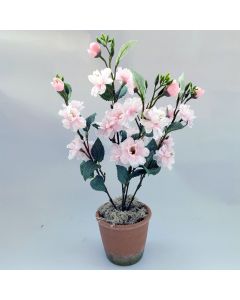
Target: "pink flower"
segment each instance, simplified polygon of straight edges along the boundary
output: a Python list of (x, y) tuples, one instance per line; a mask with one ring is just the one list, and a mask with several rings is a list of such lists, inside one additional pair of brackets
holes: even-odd
[(171, 136), (168, 136), (168, 138), (164, 139), (163, 144), (164, 145), (171, 151), (173, 150), (174, 142)]
[(105, 116), (101, 123), (98, 125), (100, 125), (99, 129), (100, 134), (104, 135), (104, 136), (112, 138), (115, 133), (121, 131), (119, 130), (125, 129), (126, 123), (126, 116), (124, 108), (122, 104), (120, 103), (115, 103), (112, 110), (106, 111)]
[(99, 70), (94, 71), (93, 74), (88, 76), (89, 81), (94, 85), (91, 91), (91, 95), (95, 97), (99, 94), (99, 95), (103, 94), (106, 90), (106, 84), (111, 84), (113, 81), (111, 77), (111, 70), (110, 68), (106, 68), (102, 70), (101, 69), (101, 73)]
[(144, 112), (144, 117), (145, 118), (141, 119), (141, 124), (144, 126), (146, 133), (151, 133), (153, 130), (153, 135), (155, 139), (157, 139), (162, 136), (163, 132), (163, 129), (170, 123), (170, 119), (166, 117), (166, 110), (161, 108), (157, 109), (155, 106), (150, 109), (146, 109)]
[(193, 121), (196, 117), (193, 110), (191, 108), (190, 110), (190, 105), (185, 104), (181, 104), (179, 107), (179, 115), (182, 120), (186, 122), (187, 122), (189, 127), (192, 127), (193, 123)]
[(99, 56), (100, 56), (101, 52), (101, 48), (99, 44), (96, 42), (92, 42), (91, 44), (90, 42), (89, 49), (87, 50), (90, 56), (90, 57), (95, 58)]
[(174, 116), (174, 107), (173, 109), (172, 105), (167, 105), (166, 111), (167, 110), (166, 114), (169, 119), (172, 120)]
[(175, 162), (175, 156), (173, 148), (174, 144), (173, 140), (171, 136), (168, 137), (168, 138), (164, 140), (162, 145), (160, 149), (156, 151), (156, 155), (155, 153), (154, 158), (156, 160), (158, 165), (160, 166), (167, 167), (170, 171), (172, 168), (172, 166)]
[(171, 84), (167, 86), (166, 90), (167, 94), (167, 96), (169, 96), (176, 97), (180, 91), (180, 88), (178, 82), (175, 80), (173, 80)]
[(112, 147), (110, 156), (110, 160), (115, 162), (117, 164), (121, 163), (120, 159), (121, 157), (122, 152), (121, 149), (120, 145), (116, 144), (113, 144)]
[(140, 98), (136, 97), (134, 98), (130, 98), (126, 99), (124, 103), (123, 102), (123, 107), (125, 112), (125, 116), (128, 120), (129, 121), (133, 121), (136, 117), (142, 110), (142, 102)]
[[(82, 140), (81, 140), (79, 136), (76, 136), (72, 141), (71, 143), (67, 145), (67, 147), (69, 150), (69, 152), (68, 159), (71, 160), (75, 158), (84, 160), (89, 160), (89, 157), (85, 154), (87, 153), (84, 145)], [(89, 148), (91, 149), (93, 142), (89, 142)]]
[(149, 150), (145, 147), (144, 142), (141, 140), (135, 140), (131, 137), (128, 137), (127, 139), (123, 141), (120, 145), (114, 147), (112, 150), (113, 151), (111, 155), (112, 160), (116, 162), (117, 163), (121, 163), (124, 165), (135, 167), (142, 165), (146, 162), (146, 158), (149, 154)]
[(204, 95), (205, 94), (205, 90), (199, 87), (197, 87), (194, 95), (193, 98), (197, 99), (198, 98)]
[(69, 105), (67, 105), (63, 104), (63, 109), (59, 111), (59, 113), (58, 114), (63, 117), (62, 123), (64, 128), (69, 129), (71, 129), (76, 132), (78, 129), (83, 128), (86, 126), (86, 120), (81, 116), (80, 115), (80, 111), (84, 108), (83, 103), (75, 100), (72, 100)]
[(122, 84), (126, 85), (128, 89), (128, 93), (132, 95), (134, 94), (134, 85), (133, 76), (130, 70), (126, 68), (122, 69), (120, 66), (117, 70), (116, 75), (116, 80), (120, 82), (120, 84)]
[(158, 151), (157, 149), (155, 156), (154, 154), (154, 159), (156, 160), (158, 165), (161, 166), (168, 168), (170, 170), (172, 169), (172, 165), (175, 163), (174, 152), (169, 150), (164, 144)]
[(60, 92), (64, 90), (64, 83), (60, 78), (54, 77), (52, 82), (51, 83), (51, 84), (55, 90), (56, 92)]

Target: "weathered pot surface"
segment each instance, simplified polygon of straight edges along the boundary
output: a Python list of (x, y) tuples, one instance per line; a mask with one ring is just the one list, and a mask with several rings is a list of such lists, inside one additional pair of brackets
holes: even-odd
[(140, 260), (143, 255), (144, 250), (146, 241), (149, 221), (151, 217), (151, 210), (147, 205), (143, 205), (147, 208), (148, 214), (143, 220), (134, 224), (122, 225), (113, 225), (109, 223), (102, 219), (98, 211), (96, 213), (96, 218), (98, 222), (104, 248), (107, 256), (110, 261), (115, 264), (119, 265), (126, 266), (134, 264)]

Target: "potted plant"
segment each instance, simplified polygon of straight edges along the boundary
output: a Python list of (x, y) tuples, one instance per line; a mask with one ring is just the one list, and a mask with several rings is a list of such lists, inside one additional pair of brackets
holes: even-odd
[[(192, 127), (195, 116), (194, 111), (190, 108), (189, 101), (198, 98), (204, 94), (204, 90), (189, 82), (185, 84), (182, 74), (177, 81), (168, 74), (156, 76), (151, 97), (147, 96), (148, 83), (142, 76), (132, 69), (122, 68), (120, 64), (130, 48), (137, 42), (130, 41), (121, 46), (114, 61), (115, 51), (115, 39), (103, 34), (90, 44), (88, 52), (91, 57), (100, 59), (103, 63), (104, 67), (101, 71), (97, 70), (87, 77), (93, 85), (91, 95), (95, 97), (99, 96), (102, 100), (107, 102), (109, 107), (101, 121), (96, 122), (96, 112), (85, 118), (82, 114), (84, 107), (83, 102), (71, 100), (72, 89), (70, 84), (65, 82), (64, 78), (60, 75), (56, 75), (52, 82), (54, 88), (64, 100), (63, 108), (58, 112), (62, 119), (62, 126), (75, 132), (75, 138), (66, 146), (69, 150), (68, 159), (76, 158), (80, 160), (80, 171), (85, 181), (90, 180), (90, 185), (94, 190), (104, 192), (109, 201), (101, 206), (96, 213), (96, 218), (98, 222), (104, 247), (109, 260), (116, 264), (123, 265), (129, 265), (135, 263), (142, 257), (147, 235), (148, 225), (151, 215), (151, 210), (147, 205), (137, 200), (136, 196), (146, 177), (158, 174), (163, 166), (171, 170), (174, 160), (174, 154), (172, 132), (187, 127)], [(110, 159), (116, 166), (116, 174), (120, 184), (121, 192), (116, 199), (111, 195), (107, 186), (107, 176), (102, 166), (103, 159)], [(164, 97), (175, 97), (176, 101), (174, 106), (170, 105), (158, 105)], [(111, 144), (111, 150), (109, 154), (105, 154), (103, 139)], [(93, 141), (91, 133), (93, 129), (98, 137)], [(130, 183), (135, 183), (134, 187), (130, 194)]]

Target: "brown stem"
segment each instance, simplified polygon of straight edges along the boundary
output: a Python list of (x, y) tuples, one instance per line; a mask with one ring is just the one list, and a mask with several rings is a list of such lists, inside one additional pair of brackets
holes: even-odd
[(129, 210), (133, 201), (135, 198), (137, 192), (140, 188), (142, 186), (142, 182), (145, 177), (146, 174), (142, 174), (144, 175), (141, 175), (140, 180), (133, 195), (131, 200), (127, 208), (127, 210)]

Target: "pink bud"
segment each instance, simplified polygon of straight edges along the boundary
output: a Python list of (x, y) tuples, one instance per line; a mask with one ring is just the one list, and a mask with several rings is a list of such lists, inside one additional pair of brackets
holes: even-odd
[(192, 96), (196, 99), (204, 95), (205, 91), (205, 90), (199, 87), (197, 87), (194, 95)]
[(56, 92), (60, 92), (64, 90), (64, 82), (59, 78), (55, 77), (51, 83), (51, 84), (55, 90)]
[(90, 57), (94, 58), (98, 57), (101, 53), (101, 49), (100, 45), (96, 42), (92, 42), (94, 43), (90, 43), (89, 48), (88, 50), (87, 50), (90, 56)]
[(171, 84), (167, 86), (166, 90), (167, 96), (173, 96), (173, 97), (177, 96), (180, 91), (180, 88), (178, 82), (175, 80), (173, 80)]

